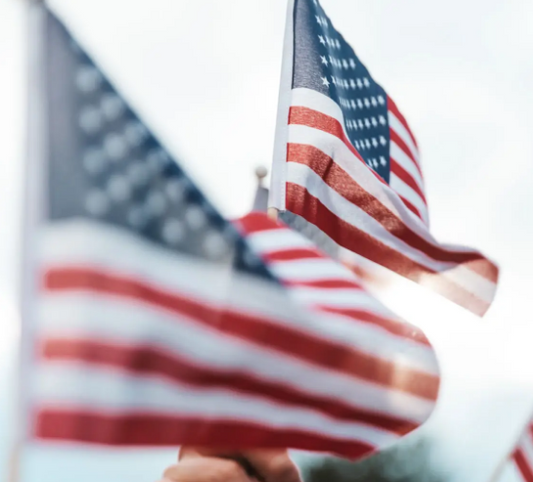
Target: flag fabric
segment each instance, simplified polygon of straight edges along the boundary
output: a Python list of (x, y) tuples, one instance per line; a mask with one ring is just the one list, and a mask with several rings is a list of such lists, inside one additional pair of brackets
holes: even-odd
[(25, 377), (31, 387), (27, 395), (31, 417), (30, 438), (114, 445), (197, 445), (238, 448), (281, 447), (336, 453), (353, 459), (385, 447), (424, 422), (433, 409), (440, 381), (434, 351), (420, 331), (396, 318), (361, 289), (353, 275), (311, 247), (309, 242), (257, 212), (235, 224), (223, 219), (52, 13), (43, 7), (42, 76), (45, 111), (41, 130), (47, 147), (40, 164), (30, 171), (41, 200), (32, 240), (34, 251), (26, 253), (36, 280), (31, 335), (31, 365)]
[(289, 4), (271, 190), (270, 205), (282, 211), (290, 211), (319, 228), (341, 248), (341, 252), (362, 256), (414, 281), (430, 287), (451, 300), (479, 315), (484, 314), (493, 300), (498, 276), (498, 268), (480, 253), (472, 249), (438, 243), (429, 231), (429, 215), (417, 143), (407, 122), (392, 99), (372, 77), (350, 46), (335, 28), (317, 0), (294, 0)]

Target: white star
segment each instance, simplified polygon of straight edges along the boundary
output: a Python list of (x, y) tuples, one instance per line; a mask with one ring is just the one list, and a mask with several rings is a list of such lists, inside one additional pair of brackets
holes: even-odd
[(317, 21), (318, 24), (322, 26), (322, 20), (320, 16), (316, 15), (315, 17)]
[(95, 91), (97, 89), (98, 89), (103, 80), (102, 76), (98, 70), (94, 67), (90, 65), (84, 65), (77, 70), (76, 77), (76, 85), (81, 92), (88, 93)]
[(356, 68), (356, 64), (354, 59), (349, 59), (350, 66), (353, 70), (354, 69)]
[(373, 126), (375, 127), (379, 124), (378, 123), (375, 117), (372, 117), (371, 120)]
[(371, 86), (370, 85), (369, 79), (365, 77), (363, 80), (364, 85), (367, 87)]
[(358, 127), (356, 122), (355, 119), (353, 122), (353, 126), (354, 130), (358, 130)]
[(387, 123), (385, 117), (382, 115), (380, 115), (379, 118), (379, 123), (383, 125), (387, 125), (385, 124)]
[(85, 204), (85, 209), (93, 216), (102, 216), (108, 211), (109, 207), (109, 200), (104, 192), (97, 190), (92, 191), (86, 196), (84, 204)]
[(328, 46), (332, 45), (331, 44), (331, 39), (327, 36), (325, 36), (325, 39)]
[(166, 243), (173, 245), (177, 244), (184, 239), (186, 231), (184, 226), (182, 222), (176, 219), (170, 219), (164, 224), (162, 232), (162, 236)]
[(371, 148), (371, 143), (369, 139), (366, 139), (365, 142), (367, 148)]
[(341, 45), (338, 39), (335, 41), (335, 44), (337, 48), (337, 49), (341, 49)]
[(378, 106), (377, 105), (377, 101), (375, 97), (371, 97), (371, 102), (374, 107)]
[(350, 86), (353, 90), (354, 89), (356, 88), (356, 84), (354, 80), (355, 79), (350, 79)]
[(359, 126), (362, 130), (364, 127), (364, 125), (362, 120), (360, 119), (359, 118), (358, 123)]
[(322, 81), (322, 85), (324, 85), (328, 87), (330, 86), (330, 82), (328, 81), (327, 77), (321, 77)]
[(349, 67), (348, 62), (344, 59), (343, 58), (342, 62), (344, 69), (348, 69)]
[(363, 103), (361, 99), (357, 99), (357, 104), (359, 108), (363, 108)]
[(368, 98), (365, 98), (364, 101), (365, 106), (368, 108), (370, 107), (370, 102)]
[(326, 57), (325, 56), (321, 56), (322, 65), (323, 64), (325, 65), (328, 66), (328, 61)]
[(380, 162), (382, 166), (386, 166), (387, 162), (384, 156), (380, 156)]
[(127, 124), (124, 130), (125, 137), (129, 144), (133, 147), (138, 147), (148, 138), (149, 134), (145, 126), (141, 123), (137, 121), (132, 121)]
[(351, 99), (350, 103), (353, 109), (355, 110), (356, 108), (356, 104), (354, 99)]
[(155, 191), (149, 194), (146, 199), (145, 208), (146, 206), (146, 211), (150, 212), (153, 216), (157, 217), (158, 216), (162, 216), (165, 212), (167, 204), (166, 200), (164, 196), (161, 192)]
[(348, 120), (346, 124), (347, 125), (347, 129), (350, 130), (352, 130), (352, 121), (350, 120)]
[(335, 85), (337, 85), (336, 77), (334, 76), (332, 76), (331, 79), (332, 79), (332, 83)]
[(79, 119), (79, 124), (82, 129), (87, 133), (92, 134), (98, 131), (102, 126), (102, 117), (100, 113), (99, 109), (93, 106), (88, 106), (83, 108), (80, 114)]
[(378, 142), (376, 138), (372, 138), (372, 144), (374, 147), (378, 147)]
[(207, 221), (206, 215), (205, 215), (203, 210), (199, 206), (195, 205), (190, 205), (187, 209), (185, 213), (185, 220), (188, 225), (194, 230), (198, 230), (202, 228), (206, 225)]
[(385, 137), (381, 136), (380, 135), (380, 139), (379, 139), (381, 144), (384, 145), (388, 144), (387, 143), (387, 141)]
[(123, 137), (118, 134), (114, 133), (110, 133), (105, 137), (104, 142), (104, 148), (106, 155), (110, 158), (114, 160), (120, 160), (126, 155), (128, 148), (127, 144), (123, 138)]
[(320, 43), (324, 45), (326, 44), (326, 42), (323, 36), (322, 35), (318, 35)]
[(360, 78), (357, 78), (357, 86), (360, 88), (364, 87), (363, 86), (363, 84)]
[(102, 172), (106, 167), (107, 159), (104, 153), (101, 149), (91, 148), (85, 152), (83, 156), (83, 164), (86, 170), (91, 174), (98, 174)]
[(126, 201), (129, 199), (131, 192), (131, 188), (128, 181), (126, 177), (116, 174), (109, 179), (107, 186), (107, 191), (110, 198), (117, 202), (121, 202)]
[(359, 143), (356, 139), (355, 144), (355, 146), (358, 150), (360, 148)]
[(347, 80), (345, 78), (343, 82), (344, 83), (344, 87), (347, 89), (349, 89), (349, 84)]
[(385, 101), (384, 97), (380, 95), (379, 97), (378, 95), (378, 100), (379, 104), (383, 105), (385, 102)]
[(369, 119), (365, 118), (364, 121), (366, 127), (368, 128), (372, 127), (371, 126)]
[(118, 96), (114, 94), (105, 94), (101, 100), (101, 109), (106, 118), (110, 121), (114, 120), (121, 116), (124, 112), (126, 108), (124, 101)]

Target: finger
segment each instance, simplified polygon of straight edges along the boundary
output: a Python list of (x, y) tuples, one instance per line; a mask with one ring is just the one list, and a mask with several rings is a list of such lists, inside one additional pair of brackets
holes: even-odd
[(177, 464), (170, 467), (165, 471), (163, 477), (170, 482), (253, 482), (237, 462), (233, 460), (210, 457), (192, 457), (181, 461)]
[(301, 482), (301, 477), (297, 467), (290, 458), (287, 450), (255, 450), (242, 452), (242, 456), (247, 459), (265, 482)]
[(198, 458), (213, 457), (232, 460), (238, 463), (248, 476), (253, 479), (255, 478), (259, 480), (259, 482), (264, 482), (263, 480), (250, 462), (237, 451), (224, 448), (212, 448), (200, 447), (182, 446), (178, 455), (178, 461), (188, 460)]

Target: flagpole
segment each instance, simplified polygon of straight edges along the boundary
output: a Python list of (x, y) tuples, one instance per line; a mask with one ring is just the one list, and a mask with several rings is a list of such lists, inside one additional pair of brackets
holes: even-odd
[(286, 23), (283, 43), (281, 72), (274, 147), (272, 164), (268, 214), (273, 219), (277, 219), (277, 212), (285, 210), (286, 190), (286, 170), (288, 131), (288, 120), (292, 97), (293, 60), (294, 58), (294, 16), (295, 0), (287, 0), (287, 6)]
[(31, 324), (35, 282), (32, 270), (31, 247), (35, 239), (33, 235), (37, 211), (35, 202), (39, 202), (37, 185), (38, 157), (43, 155), (45, 145), (42, 130), (44, 118), (42, 85), (43, 81), (42, 57), (43, 40), (44, 0), (23, 0), (25, 4), (26, 58), (26, 112), (25, 157), (22, 183), (23, 201), (22, 218), (20, 227), (21, 233), (21, 242), (19, 300), (19, 312), (20, 332), (18, 346), (18, 353), (16, 389), (15, 425), (8, 469), (8, 482), (19, 482), (24, 444), (26, 437), (29, 412), (28, 399), (28, 367), (32, 344), (32, 328)]

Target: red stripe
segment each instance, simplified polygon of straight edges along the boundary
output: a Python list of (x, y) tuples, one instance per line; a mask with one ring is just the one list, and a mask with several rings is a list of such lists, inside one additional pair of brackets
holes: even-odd
[(356, 282), (348, 280), (342, 279), (326, 279), (310, 281), (299, 281), (287, 279), (283, 279), (283, 283), (288, 286), (305, 287), (327, 289), (352, 289), (355, 291), (359, 291), (364, 290), (362, 286)]
[(383, 329), (395, 335), (409, 339), (414, 342), (427, 346), (431, 346), (429, 341), (420, 329), (403, 321), (396, 320), (383, 317), (371, 312), (361, 310), (346, 308), (342, 308), (320, 305), (316, 305), (315, 308), (325, 312), (328, 312), (352, 318), (360, 322), (378, 326)]
[(374, 171), (366, 166), (366, 164), (362, 157), (346, 136), (343, 127), (339, 121), (334, 118), (314, 110), (304, 107), (291, 107), (289, 117), (289, 124), (296, 125), (302, 125), (324, 131), (339, 138), (346, 146), (367, 168), (381, 183), (386, 184), (382, 177)]
[(166, 353), (148, 346), (122, 346), (86, 340), (60, 339), (51, 339), (43, 343), (43, 357), (48, 360), (79, 361), (95, 365), (109, 366), (142, 375), (161, 375), (174, 381), (197, 387), (208, 388), (218, 387), (256, 396), (287, 405), (313, 409), (336, 419), (357, 422), (376, 427), (402, 435), (414, 430), (419, 424), (348, 405), (342, 402), (329, 397), (303, 393), (291, 386), (258, 379), (241, 371), (224, 371), (214, 366), (200, 366), (173, 353)]
[(533, 482), (533, 468), (522, 450), (518, 448), (513, 455), (514, 460), (522, 475), (525, 482)]
[(311, 451), (325, 451), (340, 454), (353, 459), (358, 459), (375, 451), (375, 447), (360, 441), (329, 438), (316, 433), (293, 430), (273, 429), (262, 425), (235, 421), (224, 421), (197, 419), (187, 416), (160, 416), (145, 414), (121, 415), (111, 415), (100, 413), (90, 413), (84, 410), (47, 409), (37, 413), (36, 438), (64, 440), (72, 440), (80, 442), (112, 445), (163, 446), (189, 445), (196, 446), (206, 446), (233, 449), (247, 449), (251, 447), (272, 448), (294, 447)]
[[(379, 200), (368, 193), (348, 174), (336, 164), (334, 160), (312, 145), (295, 144), (290, 143), (288, 147), (287, 161), (306, 165), (322, 178), (325, 183), (349, 201), (370, 215), (394, 236), (414, 248), (426, 254), (434, 260), (461, 264), (493, 282), (498, 280), (498, 268), (480, 253), (474, 251), (462, 252), (448, 250), (430, 243), (413, 231), (395, 214), (382, 204)], [(329, 233), (335, 230), (336, 236), (329, 235), (335, 240), (341, 233), (337, 225), (340, 220), (336, 218), (327, 223)], [(356, 245), (350, 243), (353, 247), (352, 251), (359, 252)], [(291, 203), (291, 195), (287, 194), (287, 200)]]
[(388, 110), (390, 110), (402, 124), (408, 133), (414, 145), (418, 150), (418, 145), (416, 139), (413, 134), (409, 126), (405, 117), (399, 110), (396, 104), (393, 99), (387, 96), (387, 102)]
[(467, 308), (473, 312), (482, 315), (487, 311), (489, 305), (464, 289), (448, 280), (444, 276), (417, 263), (408, 258), (398, 251), (390, 248), (373, 237), (354, 226), (347, 223), (328, 210), (318, 199), (311, 195), (302, 187), (288, 182), (287, 189), (288, 210), (303, 217), (310, 222), (314, 224), (332, 238), (336, 243), (408, 278), (423, 285), (428, 283), (431, 288), (458, 304)]
[(240, 227), (242, 231), (248, 234), (252, 234), (258, 232), (286, 229), (283, 225), (271, 219), (264, 213), (256, 212), (252, 212), (236, 221), (236, 224)]
[(222, 310), (177, 294), (166, 292), (141, 282), (87, 268), (61, 268), (49, 270), (46, 274), (45, 285), (48, 290), (60, 291), (84, 290), (130, 298), (163, 308), (188, 317), (197, 322), (219, 331), (280, 352), (288, 356), (298, 358), (319, 366), (387, 387), (413, 394), (431, 400), (435, 400), (438, 392), (439, 378), (413, 369), (399, 368), (393, 362), (360, 352), (351, 347), (313, 336), (308, 333), (256, 316), (230, 310)]
[(389, 131), (390, 137), (391, 142), (395, 142), (402, 151), (410, 158), (414, 165), (417, 170), (423, 178), (423, 175), (420, 167), (416, 160), (415, 156), (413, 154), (410, 149), (400, 136), (391, 128)]
[(308, 248), (293, 248), (289, 249), (279, 249), (281, 250), (265, 253), (260, 253), (262, 258), (271, 263), (283, 261), (303, 260), (316, 259), (323, 259), (326, 257), (316, 250)]
[(400, 179), (406, 184), (410, 187), (420, 196), (423, 201), (425, 205), (427, 205), (427, 201), (423, 192), (413, 177), (398, 163), (391, 157), (391, 171)]

